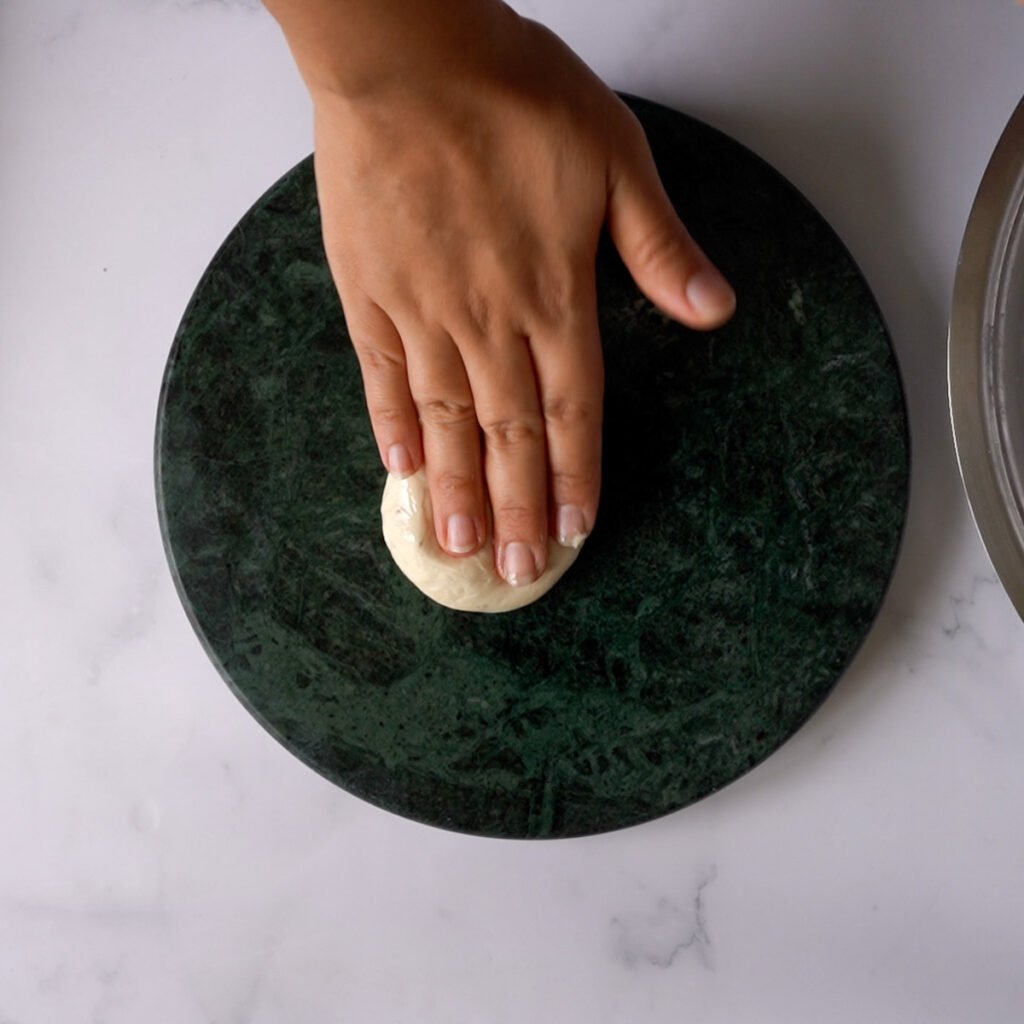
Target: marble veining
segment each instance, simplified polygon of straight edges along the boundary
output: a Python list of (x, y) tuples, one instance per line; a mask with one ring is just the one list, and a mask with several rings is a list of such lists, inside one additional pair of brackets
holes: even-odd
[(661, 895), (643, 912), (633, 911), (613, 917), (611, 924), (616, 958), (630, 970), (646, 965), (662, 969), (671, 968), (688, 953), (693, 954), (704, 968), (713, 970), (713, 948), (707, 924), (706, 891), (718, 876), (713, 864), (696, 888), (688, 903)]

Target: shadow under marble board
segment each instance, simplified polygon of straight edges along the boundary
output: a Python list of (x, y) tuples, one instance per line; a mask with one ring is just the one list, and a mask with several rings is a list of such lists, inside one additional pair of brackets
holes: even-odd
[(257, 201), (217, 252), (190, 302), (170, 353), (157, 417), (156, 476), (162, 533), (179, 594), (207, 651), (243, 703), (290, 751), (346, 790), (392, 812), (447, 829), (501, 837), (568, 837), (632, 826), (683, 807), (733, 781), (777, 749), (818, 707), (862, 643), (886, 590), (902, 533), (908, 489), (908, 433), (900, 376), (877, 305), (847, 251), (821, 216), (776, 171), (733, 140), (688, 116), (634, 96), (623, 96), (645, 127), (666, 188), (688, 226), (735, 285), (740, 305), (732, 323), (709, 334), (694, 333), (662, 316), (640, 293), (605, 236), (597, 256), (599, 314), (607, 371), (603, 493), (598, 525), (572, 571), (539, 603), (500, 616), (454, 612), (421, 595), (396, 569), (381, 537), (379, 502), (384, 479), (364, 405), (358, 368), (324, 258), (311, 158), (298, 164)]

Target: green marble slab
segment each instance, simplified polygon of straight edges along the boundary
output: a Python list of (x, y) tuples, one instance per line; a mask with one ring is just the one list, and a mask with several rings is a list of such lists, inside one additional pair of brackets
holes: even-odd
[(447, 829), (504, 837), (573, 837), (633, 825), (679, 809), (733, 781), (777, 749), (821, 704), (869, 631), (893, 568), (905, 515), (908, 481), (908, 434), (900, 376), (880, 313), (856, 265), (825, 221), (777, 172), (728, 137), (676, 111), (626, 95), (647, 130), (665, 184), (684, 219), (737, 287), (740, 310), (731, 325), (704, 336), (669, 321), (640, 294), (605, 237), (597, 257), (600, 318), (607, 368), (604, 485), (599, 525), (569, 575), (537, 605), (496, 617), (453, 612), (425, 599), (395, 568), (381, 538), (378, 506), (383, 477), (365, 411), (357, 365), (323, 256), (311, 160), (304, 160), (272, 187), (231, 232), (198, 285), (170, 351), (157, 418), (156, 479), (163, 538), (181, 598), (208, 653), (242, 702), (288, 749), (338, 785), (384, 809)]

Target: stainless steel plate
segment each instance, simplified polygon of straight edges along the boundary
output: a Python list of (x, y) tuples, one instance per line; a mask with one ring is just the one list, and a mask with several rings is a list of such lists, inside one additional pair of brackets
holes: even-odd
[(1022, 99), (1000, 139), (984, 175), (967, 224), (955, 278), (948, 346), (949, 392), (954, 435), (960, 469), (976, 523), (996, 570), (1018, 612), (1024, 618), (1024, 103)]

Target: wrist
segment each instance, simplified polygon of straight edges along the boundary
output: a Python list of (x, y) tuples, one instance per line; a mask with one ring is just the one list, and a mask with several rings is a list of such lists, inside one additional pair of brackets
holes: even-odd
[(431, 78), (446, 76), (454, 67), (492, 66), (520, 17), (501, 0), (447, 0), (441, 4), (419, 0), (264, 0), (281, 25), (308, 90), (316, 103), (330, 98), (356, 100), (406, 84), (415, 85)]

